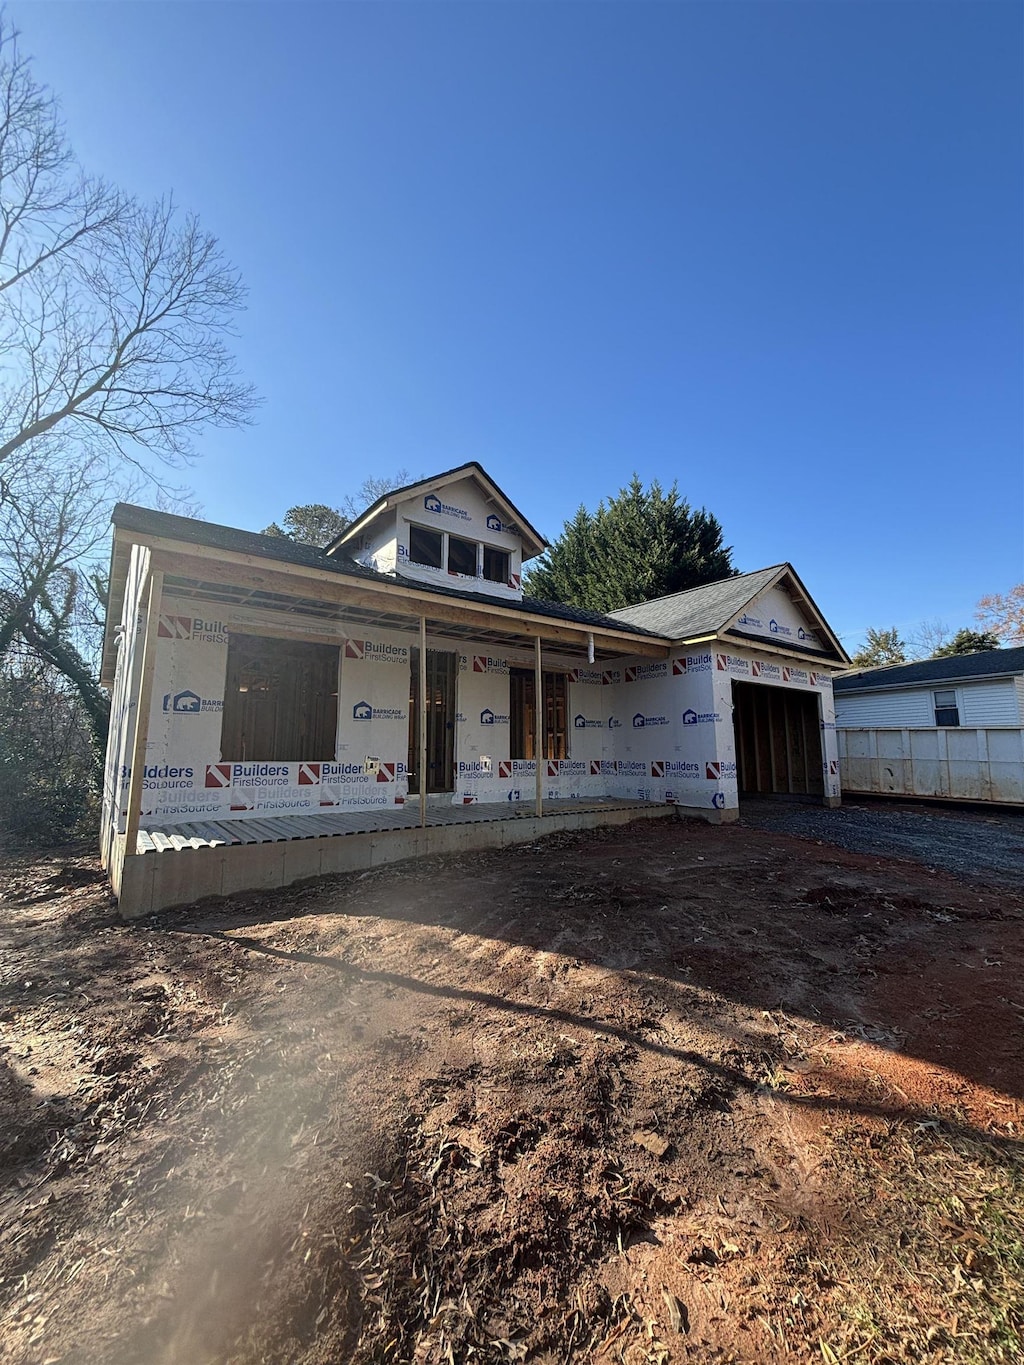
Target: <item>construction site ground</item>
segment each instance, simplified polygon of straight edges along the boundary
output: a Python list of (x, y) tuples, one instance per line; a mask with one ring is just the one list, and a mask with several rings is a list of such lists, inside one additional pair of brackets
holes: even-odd
[(93, 856), (78, 848), (4, 858), (0, 884), (0, 1359), (26, 1365), (311, 1365), (494, 1362), (1020, 1362), (1024, 1354), (1024, 902), (1010, 865), (985, 873), (986, 834), (1002, 838), (998, 817), (941, 815), (976, 859), (954, 872), (903, 844), (904, 858), (830, 843), (827, 811), (802, 838), (754, 820), (722, 828), (674, 819), (548, 839), (518, 848), (399, 864), (360, 875), (199, 905), (122, 925)]

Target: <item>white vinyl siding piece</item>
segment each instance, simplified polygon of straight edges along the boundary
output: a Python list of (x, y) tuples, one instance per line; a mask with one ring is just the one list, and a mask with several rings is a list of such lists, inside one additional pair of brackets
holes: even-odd
[(964, 684), (959, 688), (961, 699), (961, 724), (967, 726), (1021, 725), (1022, 720), (1015, 683), (1023, 680), (1008, 678), (994, 681)]
[(835, 692), (836, 726), (859, 726), (878, 727), (895, 726), (920, 727), (935, 726), (931, 687), (886, 691), (880, 690), (854, 694)]
[[(897, 689), (848, 694), (837, 692), (835, 696), (837, 726), (854, 727), (898, 727), (919, 728), (935, 726), (934, 696), (936, 689), (934, 685), (929, 687)], [(955, 691), (958, 700), (960, 725), (967, 726), (1021, 725), (1024, 721), (1022, 702), (1024, 679), (1018, 677), (985, 681), (950, 684), (941, 691)]]

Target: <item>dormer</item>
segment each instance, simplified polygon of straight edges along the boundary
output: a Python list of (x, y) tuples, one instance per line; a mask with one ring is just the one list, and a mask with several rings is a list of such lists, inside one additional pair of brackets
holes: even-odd
[(523, 563), (543, 552), (547, 543), (475, 461), (448, 472), (387, 493), (363, 513), (327, 549), (328, 555), (342, 550), (367, 567), (408, 580), (437, 583), (512, 600), (522, 600), (521, 576)]

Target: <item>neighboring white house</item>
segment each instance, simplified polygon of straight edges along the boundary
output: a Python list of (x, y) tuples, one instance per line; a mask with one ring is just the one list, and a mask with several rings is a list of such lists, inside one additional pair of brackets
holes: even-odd
[(1011, 648), (844, 673), (833, 680), (843, 787), (846, 791), (1019, 804), (1024, 801), (1024, 648)]
[(204, 894), (271, 885), (425, 852), (524, 840), (550, 829), (686, 811), (717, 821), (737, 818), (743, 793), (799, 795), (838, 805), (840, 791), (831, 676), (850, 661), (791, 566), (782, 564), (604, 615), (525, 597), (521, 564), (543, 551), (546, 542), (475, 462), (381, 497), (327, 550), (123, 504), (117, 505), (102, 680), (113, 691), (103, 813), (103, 854), (124, 915), (138, 914)]

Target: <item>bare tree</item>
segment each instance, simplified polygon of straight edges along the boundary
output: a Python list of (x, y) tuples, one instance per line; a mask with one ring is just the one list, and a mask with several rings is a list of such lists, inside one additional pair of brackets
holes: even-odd
[(993, 593), (982, 597), (977, 604), (975, 618), (1010, 645), (1024, 645), (1024, 582), (1011, 587), (1006, 593)]
[(12, 686), (36, 686), (36, 667), (66, 678), (98, 741), (106, 727), (107, 703), (96, 682), (88, 620), (98, 542), (105, 537), (110, 504), (134, 478), (151, 480), (157, 500), (166, 502), (155, 480), (160, 467), (180, 467), (192, 458), (196, 434), (209, 425), (236, 425), (249, 420), (255, 401), (251, 387), (239, 380), (229, 346), (232, 324), (246, 298), (240, 278), (194, 215), (178, 213), (170, 197), (147, 205), (81, 169), (68, 143), (54, 96), (37, 79), (6, 16), (0, 11), (0, 666)]
[(953, 633), (949, 625), (936, 618), (921, 621), (914, 631), (908, 637), (908, 654), (911, 659), (928, 659), (936, 656), (938, 652), (948, 641)]
[(65, 450), (70, 442), (143, 464), (146, 452), (173, 464), (191, 456), (194, 432), (207, 424), (230, 425), (246, 421), (254, 405), (253, 389), (239, 380), (226, 340), (245, 295), (237, 274), (193, 215), (179, 216), (170, 198), (147, 206), (80, 172), (65, 139), (53, 96), (35, 80), (15, 32), (0, 17), (0, 356), (0, 472), (15, 453), (29, 447), (45, 461), (48, 438), (59, 432)]

